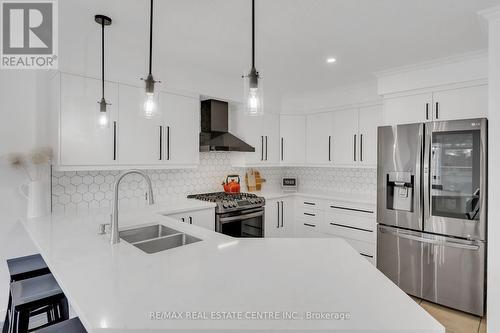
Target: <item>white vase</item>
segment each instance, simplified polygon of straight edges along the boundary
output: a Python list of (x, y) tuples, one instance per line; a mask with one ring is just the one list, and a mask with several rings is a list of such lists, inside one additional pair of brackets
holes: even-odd
[(20, 194), (27, 199), (27, 218), (33, 218), (40, 217), (48, 215), (50, 211), (50, 203), (49, 196), (45, 182), (38, 180), (32, 181), (26, 184), (22, 184), (19, 188)]

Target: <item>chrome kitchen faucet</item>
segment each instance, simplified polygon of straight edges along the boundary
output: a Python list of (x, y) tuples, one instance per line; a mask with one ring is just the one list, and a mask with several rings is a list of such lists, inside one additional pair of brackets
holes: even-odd
[(148, 189), (148, 194), (147, 198), (149, 206), (154, 204), (153, 192), (151, 180), (149, 176), (145, 173), (139, 170), (132, 169), (134, 170), (129, 170), (122, 173), (117, 179), (114, 185), (114, 197), (112, 217), (111, 234), (110, 240), (111, 244), (116, 244), (120, 242), (118, 227), (118, 213), (119, 209), (118, 205), (119, 201), (118, 194), (119, 190), (119, 186), (124, 177), (130, 174), (137, 174), (143, 177), (147, 183)]

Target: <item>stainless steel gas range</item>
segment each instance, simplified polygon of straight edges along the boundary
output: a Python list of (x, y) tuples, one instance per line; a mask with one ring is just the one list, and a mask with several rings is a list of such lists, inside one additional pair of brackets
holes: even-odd
[(265, 199), (254, 194), (248, 193), (236, 193), (216, 192), (211, 193), (188, 195), (188, 198), (201, 200), (216, 203), (215, 213), (215, 231), (221, 233), (235, 237), (264, 237), (264, 213)]

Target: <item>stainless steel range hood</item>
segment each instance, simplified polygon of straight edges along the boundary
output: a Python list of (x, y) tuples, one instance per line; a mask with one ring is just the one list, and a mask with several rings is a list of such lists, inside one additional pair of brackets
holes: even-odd
[(226, 102), (210, 99), (201, 102), (201, 122), (200, 145), (200, 152), (217, 151), (255, 152), (255, 148), (228, 132), (228, 103)]

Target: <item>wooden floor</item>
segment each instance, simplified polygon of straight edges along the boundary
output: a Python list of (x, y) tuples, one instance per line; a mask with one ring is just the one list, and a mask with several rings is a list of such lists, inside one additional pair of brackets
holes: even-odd
[(486, 317), (483, 318), (452, 309), (419, 299), (411, 296), (416, 302), (437, 320), (446, 328), (446, 333), (486, 333)]

